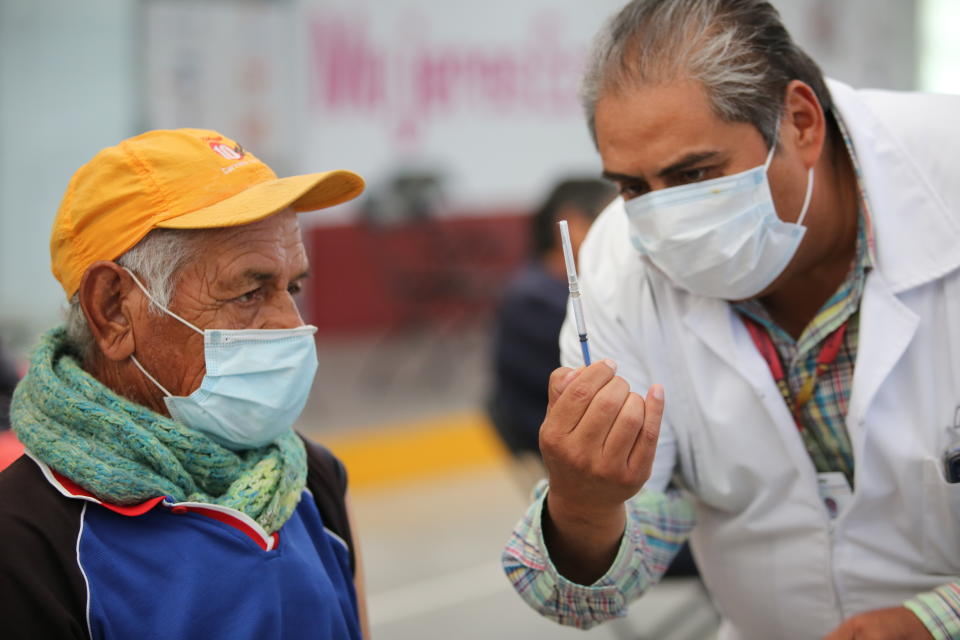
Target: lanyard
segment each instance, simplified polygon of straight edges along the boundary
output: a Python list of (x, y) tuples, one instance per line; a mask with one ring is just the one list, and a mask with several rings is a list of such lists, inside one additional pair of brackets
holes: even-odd
[(791, 411), (798, 429), (802, 431), (801, 410), (812, 397), (818, 378), (827, 371), (836, 360), (842, 347), (847, 327), (848, 320), (827, 337), (817, 357), (816, 366), (812, 374), (807, 377), (795, 398), (792, 397), (782, 362), (772, 339), (763, 327), (748, 317), (743, 316), (743, 321), (754, 343), (768, 365), (780, 392)]

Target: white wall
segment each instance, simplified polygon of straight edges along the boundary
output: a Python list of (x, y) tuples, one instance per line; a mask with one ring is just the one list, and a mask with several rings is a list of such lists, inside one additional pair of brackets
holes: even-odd
[[(64, 295), (48, 269), (49, 228), (70, 174), (97, 151), (149, 126), (209, 126), (237, 136), (286, 174), (341, 166), (359, 171), (377, 182), (398, 166), (440, 166), (450, 180), (453, 199), (472, 206), (532, 205), (559, 172), (575, 170), (595, 172), (600, 168), (572, 95), (545, 108), (529, 106), (558, 88), (573, 93), (577, 74), (569, 72), (569, 58), (585, 48), (597, 26), (623, 0), (371, 0), (194, 0), (0, 0), (0, 339), (23, 346), (57, 321)], [(917, 0), (774, 0), (790, 30), (829, 74), (857, 85), (910, 88), (916, 85)], [(502, 103), (488, 83), (500, 83), (495, 74), (460, 73), (449, 100), (434, 95), (425, 114), (417, 111), (417, 93), (403, 84), (419, 78), (416, 65), (440, 63), (446, 51), (485, 65), (501, 56), (507, 66), (558, 84), (540, 86), (532, 97), (517, 96), (507, 84)], [(321, 47), (341, 24), (355, 46), (351, 69), (390, 75), (386, 94), (363, 109), (317, 100), (316, 89), (328, 81), (322, 64), (332, 54)], [(922, 0), (950, 7), (957, 0)]]
[[(200, 126), (220, 128), (281, 171), (301, 172), (343, 168), (360, 172), (374, 189), (401, 168), (434, 170), (444, 177), (453, 210), (525, 205), (531, 197), (538, 198), (560, 171), (600, 172), (576, 96), (586, 50), (603, 19), (622, 4), (622, 0), (454, 0), (295, 0), (260, 3), (193, 3), (159, 0), (147, 4), (145, 75), (148, 87), (160, 90), (146, 104), (150, 127)], [(171, 25), (200, 25), (205, 29), (183, 26), (170, 37)]]
[(957, 36), (957, 31), (960, 24), (960, 3), (956, 0), (923, 0), (920, 15), (920, 30), (924, 35), (921, 45), (920, 54), (921, 59), (919, 85), (922, 90), (945, 93), (960, 94), (960, 40)]
[[(294, 0), (254, 3), (193, 3), (171, 0), (149, 2), (145, 75), (153, 92), (146, 102), (149, 125), (167, 127), (198, 123), (223, 129), (282, 170), (298, 172), (345, 168), (362, 173), (373, 191), (401, 169), (435, 172), (444, 177), (450, 212), (528, 206), (541, 196), (560, 173), (599, 173), (599, 163), (587, 133), (576, 96), (586, 50), (604, 19), (622, 6), (624, 0), (488, 0), (480, 5), (474, 0)], [(855, 85), (906, 89), (914, 87), (916, 55), (915, 0), (774, 0), (794, 36), (820, 63), (826, 73)]]
[(0, 339), (14, 343), (31, 342), (34, 335), (56, 322), (64, 293), (50, 273), (48, 243), (52, 220), (71, 173), (100, 149), (132, 134), (136, 117), (136, 3), (125, 0), (0, 0)]
[(818, 62), (825, 74), (859, 87), (868, 87), (907, 90), (916, 88), (917, 53), (919, 49), (918, 8), (920, 3), (915, 0), (773, 0), (795, 40)]

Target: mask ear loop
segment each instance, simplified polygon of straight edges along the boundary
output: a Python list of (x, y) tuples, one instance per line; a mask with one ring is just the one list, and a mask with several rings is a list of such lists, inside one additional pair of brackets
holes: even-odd
[(796, 223), (796, 224), (801, 226), (809, 209), (809, 207), (812, 197), (814, 182), (814, 168), (812, 165), (808, 172), (807, 188), (800, 215)]
[(777, 144), (775, 140), (773, 144), (772, 144), (764, 165), (764, 171), (766, 172), (768, 171), (773, 159)]
[(205, 332), (193, 324), (187, 321), (160, 304), (146, 288), (133, 272), (125, 267), (121, 266), (131, 277), (135, 283), (148, 298), (150, 301), (166, 313), (186, 326), (203, 335)]
[[(129, 269), (120, 265), (131, 277), (135, 283), (147, 297), (150, 301), (170, 316), (204, 336), (204, 332), (191, 323), (182, 318), (165, 307), (159, 304), (134, 273)], [(161, 383), (144, 368), (138, 360), (135, 355), (131, 354), (131, 359), (137, 368), (168, 397), (173, 397), (173, 394), (168, 391)]]
[[(814, 167), (811, 167), (808, 172), (807, 186), (803, 204), (801, 210), (801, 212), (795, 224), (802, 226), (803, 221), (808, 211), (812, 197), (814, 182)], [(764, 167), (765, 172), (769, 170), (777, 144), (776, 138), (771, 146)], [(780, 124), (781, 120), (778, 118), (776, 129), (779, 136)]]
[(782, 118), (778, 117), (777, 122), (775, 128), (776, 133), (773, 141), (771, 145), (769, 150), (768, 155), (764, 164), (764, 172), (768, 171), (773, 159), (776, 148), (778, 144), (779, 138), (781, 119)]
[(139, 362), (135, 356), (131, 355), (131, 360), (140, 371), (152, 382), (168, 397), (173, 397), (173, 394), (171, 393), (162, 385), (149, 373), (146, 370)]

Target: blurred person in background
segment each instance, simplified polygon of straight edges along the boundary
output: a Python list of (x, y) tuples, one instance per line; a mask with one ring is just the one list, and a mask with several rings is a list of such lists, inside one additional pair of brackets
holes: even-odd
[(497, 313), (493, 349), (493, 389), (487, 406), (490, 418), (507, 448), (515, 457), (540, 456), (538, 434), (547, 409), (547, 382), (552, 371), (560, 366), (559, 336), (567, 305), (568, 285), (558, 226), (558, 220), (568, 220), (571, 242), (575, 254), (597, 214), (617, 195), (610, 182), (594, 178), (579, 178), (560, 181), (530, 220), (530, 259), (511, 279), (504, 290)]
[(27, 453), (0, 475), (0, 533), (5, 543), (0, 556), (0, 613), (7, 638), (331, 638), (352, 640), (367, 636), (364, 591), (357, 547), (349, 525), (344, 467), (324, 448), (301, 439), (291, 428), (305, 404), (317, 365), (314, 327), (303, 325), (295, 300), (309, 269), (296, 215), (354, 199), (364, 188), (360, 177), (343, 170), (278, 179), (271, 169), (233, 141), (211, 130), (152, 131), (103, 150), (73, 175), (55, 220), (51, 240), (52, 267), (70, 302), (68, 324), (43, 335), (12, 401), (11, 423)]
[[(549, 480), (504, 549), (504, 568), (520, 595), (540, 613), (564, 624), (587, 627), (625, 614), (627, 605), (654, 584), (688, 535), (704, 579), (723, 617), (720, 639), (960, 639), (960, 297), (960, 182), (956, 178), (960, 97), (860, 90), (824, 78), (816, 64), (793, 42), (772, 5), (759, 0), (633, 0), (599, 34), (582, 86), (585, 111), (606, 171), (623, 195), (595, 221), (580, 253), (580, 282), (595, 365), (555, 371), (540, 442)], [(578, 337), (569, 317), (561, 337), (562, 361), (571, 368), (581, 363)], [(675, 477), (686, 490), (670, 488)]]
[(14, 389), (19, 379), (13, 360), (5, 350), (2, 342), (0, 342), (0, 470), (5, 468), (22, 454), (23, 448), (10, 428), (9, 415), (10, 403)]

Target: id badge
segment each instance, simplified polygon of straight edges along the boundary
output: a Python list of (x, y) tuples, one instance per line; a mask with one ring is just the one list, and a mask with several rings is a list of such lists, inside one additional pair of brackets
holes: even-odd
[(844, 474), (839, 472), (818, 473), (818, 488), (820, 497), (831, 520), (835, 519), (852, 500), (853, 492)]

